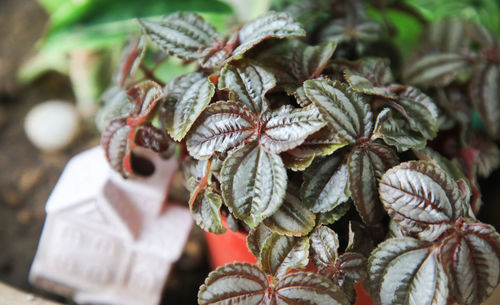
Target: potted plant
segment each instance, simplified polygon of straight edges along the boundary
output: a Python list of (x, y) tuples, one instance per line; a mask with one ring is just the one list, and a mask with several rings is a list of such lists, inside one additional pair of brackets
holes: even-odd
[[(500, 236), (493, 227), (476, 219), (481, 203), (477, 176), (487, 177), (500, 163), (500, 154), (493, 139), (500, 139), (500, 111), (498, 95), (500, 51), (496, 38), (479, 25), (458, 19), (447, 19), (429, 25), (420, 49), (400, 68), (397, 45), (385, 33), (392, 23), (385, 17), (380, 24), (367, 16), (361, 3), (307, 1), (287, 7), (284, 12), (270, 12), (238, 28), (231, 35), (223, 36), (199, 16), (192, 13), (175, 13), (159, 21), (139, 20), (145, 35), (126, 48), (99, 118), (105, 127), (102, 140), (110, 166), (126, 177), (138, 172), (140, 162), (134, 155), (134, 147), (141, 146), (167, 156), (174, 152), (182, 166), (190, 194), (189, 206), (197, 224), (209, 233), (228, 237), (228, 230), (239, 232), (240, 240), (245, 240), (257, 264), (235, 262), (219, 267), (208, 276), (198, 295), (199, 304), (354, 304), (356, 300), (355, 286), (362, 282), (376, 304), (479, 304), (490, 296), (500, 279)], [(194, 72), (182, 75), (164, 84), (141, 61), (147, 48), (147, 37), (159, 51), (197, 66)]]

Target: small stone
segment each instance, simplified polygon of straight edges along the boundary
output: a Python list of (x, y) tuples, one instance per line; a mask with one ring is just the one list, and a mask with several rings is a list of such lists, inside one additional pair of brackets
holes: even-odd
[(2, 192), (4, 202), (8, 205), (12, 207), (15, 207), (19, 205), (21, 201), (21, 198), (17, 191), (11, 190), (6, 190)]
[(80, 118), (75, 106), (69, 103), (60, 101), (48, 101), (35, 106), (27, 115), (24, 124), (24, 128), (27, 136), (32, 143), (38, 148), (44, 151), (55, 151), (60, 150), (68, 146), (76, 137), (80, 128)]
[(43, 169), (41, 168), (32, 168), (34, 169), (29, 169), (23, 172), (18, 182), (18, 186), (20, 191), (24, 192), (32, 188), (37, 185), (40, 181), (43, 175)]
[(31, 222), (33, 218), (33, 216), (32, 212), (28, 209), (24, 209), (20, 211), (19, 211), (16, 216), (19, 223), (23, 225), (29, 225)]

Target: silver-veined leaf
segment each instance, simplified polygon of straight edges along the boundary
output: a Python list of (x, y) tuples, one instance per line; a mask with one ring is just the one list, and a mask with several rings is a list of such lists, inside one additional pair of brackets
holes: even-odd
[(218, 83), (219, 89), (229, 89), (235, 94), (238, 101), (242, 103), (254, 112), (254, 113), (259, 114), (269, 109), (269, 103), (265, 97), (265, 93), (276, 85), (276, 81), (273, 75), (263, 67), (248, 60), (241, 60), (227, 65), (222, 69)]
[(336, 41), (337, 43), (348, 42), (353, 42), (364, 43), (377, 40), (379, 39), (383, 31), (380, 23), (369, 19), (356, 17), (349, 14), (344, 18), (335, 18), (330, 22), (324, 26), (322, 30), (319, 34), (321, 41)]
[(183, 139), (190, 129), (196, 120), (207, 106), (215, 92), (215, 86), (201, 73), (191, 73), (176, 78), (169, 82), (165, 88), (166, 96), (162, 105), (161, 112), (162, 117), (165, 127), (174, 140), (179, 141)]
[(323, 117), (334, 131), (341, 137), (350, 143), (355, 143), (358, 138), (366, 138), (370, 136), (372, 129), (372, 114), (369, 103), (366, 101), (365, 97), (360, 94), (355, 92), (346, 85), (337, 81), (323, 80), (309, 80), (304, 83), (304, 89), (307, 96), (318, 108)]
[(326, 124), (322, 118), (316, 107), (312, 106), (304, 108), (295, 108), (289, 105), (286, 105), (274, 111), (264, 113), (261, 118), (262, 131), (259, 140), (260, 145), (267, 151), (271, 153), (279, 153), (293, 148), (301, 144), (306, 138), (322, 128)]
[(479, 114), (489, 135), (496, 139), (500, 139), (500, 85), (499, 87), (500, 79), (500, 65), (496, 64), (485, 64), (479, 68), (472, 79), (470, 87), (470, 95), (472, 103)]
[(307, 305), (311, 304), (320, 305), (350, 305), (350, 303), (341, 289), (332, 283), (329, 279), (317, 274), (306, 272), (298, 272), (289, 274), (282, 278), (275, 287), (274, 292), (270, 297), (270, 304), (283, 305)]
[(323, 225), (333, 224), (345, 215), (347, 214), (351, 207), (351, 203), (352, 202), (348, 201), (339, 205), (332, 210), (328, 212), (320, 213), (317, 214), (316, 219), (316, 225), (319, 226), (325, 224)]
[(411, 129), (406, 118), (402, 114), (397, 112), (393, 108), (390, 111), (381, 113), (385, 116), (376, 122), (378, 127), (375, 131), (374, 137), (380, 137), (389, 145), (396, 147), (399, 152), (405, 151), (409, 149), (421, 149), (425, 147), (427, 140), (420, 132)]
[(289, 269), (304, 269), (308, 263), (309, 251), (309, 241), (308, 237), (296, 237), (280, 235), (276, 233), (272, 233), (272, 235), (267, 238), (262, 248), (259, 261), (263, 271), (274, 277), (280, 277), (286, 274)]
[(367, 269), (367, 260), (362, 254), (354, 252), (346, 252), (338, 257), (335, 262), (335, 272), (333, 275), (332, 280), (340, 286), (342, 287), (346, 282), (350, 282), (354, 284), (362, 281), (367, 278), (368, 274)]
[(261, 16), (246, 24), (239, 30), (238, 35), (240, 45), (234, 49), (232, 57), (228, 60), (236, 59), (265, 39), (274, 38), (281, 38), (301, 36), (305, 36), (305, 32), (301, 25), (296, 22), (285, 13), (270, 12), (270, 13)]
[(222, 199), (219, 194), (214, 193), (208, 188), (204, 188), (195, 194), (195, 197), (190, 204), (192, 214), (195, 221), (203, 230), (216, 234), (222, 234), (226, 232), (226, 228), (222, 224), (220, 210), (222, 203)]
[(127, 43), (123, 50), (119, 61), (118, 66), (113, 76), (113, 82), (117, 85), (123, 88), (127, 88), (128, 83), (132, 80), (135, 72), (138, 68), (144, 56), (146, 49), (146, 40), (144, 36), (140, 36), (142, 37), (137, 40), (132, 40)]
[(272, 234), (271, 230), (265, 225), (262, 223), (257, 226), (250, 230), (250, 231), (247, 237), (247, 246), (250, 251), (255, 257), (259, 259), (260, 258), (260, 254), (263, 246), (268, 237)]
[(354, 91), (365, 94), (379, 96), (387, 98), (395, 98), (395, 94), (390, 91), (390, 86), (394, 81), (388, 60), (386, 59), (376, 58), (378, 59), (368, 59), (361, 61), (356, 69), (348, 68), (344, 70), (344, 77)]
[(486, 178), (495, 170), (500, 166), (500, 151), (496, 143), (489, 139), (485, 136), (477, 132), (471, 134), (471, 146), (475, 148), (478, 152), (476, 163), (477, 174), (481, 177)]
[(470, 222), (466, 221), (459, 224), (459, 234), (454, 234), (444, 240), (441, 250), (441, 258), (448, 270), (450, 277), (453, 298), (460, 304), (465, 305), (478, 305), (487, 299), (493, 292), (499, 281), (500, 273), (500, 236), (492, 226), (476, 222)]
[(133, 119), (138, 124), (143, 122), (149, 114), (151, 114), (153, 110), (164, 95), (161, 86), (156, 83), (152, 81), (146, 80), (130, 88), (127, 92), (128, 97), (135, 102), (135, 106), (133, 111), (130, 115), (131, 119)]
[(144, 30), (145, 34), (161, 49), (168, 54), (174, 55), (184, 59), (196, 59), (199, 55), (199, 50), (204, 47), (210, 46), (221, 39), (213, 26), (205, 22), (202, 17), (192, 13), (180, 12), (168, 16), (159, 22), (155, 22), (144, 20), (138, 20)]
[(368, 265), (370, 290), (376, 304), (387, 305), (446, 305), (448, 296), (448, 281), (447, 276), (443, 267), (437, 259), (436, 250), (433, 251), (430, 243), (411, 238), (394, 238), (381, 243), (376, 250), (372, 252)]
[(207, 107), (191, 130), (187, 138), (187, 149), (192, 156), (199, 159), (209, 158), (215, 152), (225, 152), (234, 147), (236, 147), (245, 141), (250, 141), (256, 138), (257, 126), (257, 118), (248, 108), (241, 104), (236, 102), (218, 102)]
[(335, 265), (335, 261), (337, 260), (338, 254), (339, 243), (337, 235), (333, 230), (325, 226), (318, 226), (310, 235), (310, 250), (313, 263), (317, 266), (320, 271), (324, 269)]
[(468, 59), (464, 55), (453, 53), (444, 53), (433, 52), (425, 54), (416, 54), (413, 59), (406, 65), (403, 71), (403, 75), (404, 83), (414, 85), (421, 86), (444, 87), (453, 81), (461, 73), (467, 70), (471, 65)]
[(289, 193), (286, 193), (284, 201), (280, 208), (271, 216), (265, 219), (263, 222), (271, 231), (284, 235), (291, 236), (302, 236), (307, 234), (314, 228), (316, 216), (295, 196)]
[(407, 232), (415, 234), (420, 238), (431, 241), (436, 239), (444, 232), (453, 226), (453, 222), (461, 216), (463, 211), (460, 191), (455, 181), (435, 164), (423, 161), (409, 161), (401, 164), (389, 170), (381, 177), (379, 190), (381, 201), (391, 217)]
[(138, 126), (135, 132), (134, 141), (137, 145), (151, 150), (155, 152), (164, 152), (171, 148), (173, 143), (169, 138), (164, 130), (158, 129), (148, 122)]
[(453, 52), (458, 53), (469, 50), (471, 40), (468, 34), (471, 26), (473, 26), (470, 22), (464, 19), (456, 17), (449, 17), (444, 19), (433, 22), (425, 31), (422, 36), (423, 40), (422, 45), (430, 46), (434, 49), (444, 52)]
[(332, 56), (337, 44), (333, 41), (329, 41), (317, 46), (310, 46), (302, 43), (294, 48), (294, 52), (292, 56), (291, 66), (292, 72), (296, 79), (300, 82), (318, 77), (321, 73), (331, 57)]
[(103, 132), (109, 122), (115, 119), (126, 117), (134, 110), (134, 104), (128, 97), (125, 90), (118, 86), (111, 86), (102, 94), (101, 99), (103, 104), (97, 113), (95, 117), (95, 122), (100, 132)]
[(332, 210), (339, 205), (348, 200), (350, 195), (348, 187), (348, 168), (344, 161), (345, 157), (344, 153), (336, 153), (336, 154), (313, 161), (312, 165), (305, 170), (304, 174), (303, 183), (300, 190), (302, 202), (314, 213), (327, 212)]
[(383, 208), (378, 199), (378, 182), (380, 178), (386, 170), (397, 164), (398, 158), (395, 152), (391, 147), (381, 144), (370, 142), (355, 146), (351, 152), (347, 161), (350, 193), (354, 204), (363, 221), (368, 224), (375, 224), (380, 221), (384, 214)]
[(252, 228), (257, 225), (264, 219), (275, 213), (281, 205), (286, 191), (287, 179), (286, 169), (278, 155), (268, 153), (260, 148), (256, 143), (250, 143), (230, 153), (224, 162), (220, 173), (221, 189), (224, 201), (234, 216), (243, 221)]
[(210, 273), (201, 287), (198, 293), (198, 304), (203, 305), (229, 305), (233, 304), (262, 305), (267, 304), (266, 299), (266, 295), (268, 288), (268, 281), (265, 274), (256, 266), (248, 263), (232, 263), (218, 268)]
[(435, 137), (439, 128), (438, 123), (438, 108), (432, 99), (418, 89), (413, 87), (406, 87), (403, 91), (398, 94), (398, 99), (392, 103), (396, 106), (394, 109), (400, 112), (410, 124), (410, 128), (415, 131), (420, 133), (425, 139), (431, 139)]
[(104, 149), (106, 157), (111, 167), (125, 177), (129, 176), (133, 173), (130, 162), (130, 149), (129, 136), (131, 129), (127, 122), (126, 118), (111, 120), (102, 134), (101, 139), (101, 144)]

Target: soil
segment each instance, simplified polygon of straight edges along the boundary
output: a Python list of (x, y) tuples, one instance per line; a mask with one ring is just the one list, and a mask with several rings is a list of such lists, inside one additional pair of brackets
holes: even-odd
[[(33, 292), (67, 304), (72, 302), (36, 289), (28, 283), (27, 278), (30, 266), (35, 253), (45, 217), (44, 206), (49, 195), (66, 163), (74, 154), (98, 144), (99, 137), (90, 121), (86, 124), (82, 133), (78, 139), (69, 149), (53, 154), (39, 152), (27, 139), (23, 130), (23, 121), (26, 114), (37, 103), (50, 99), (74, 100), (68, 78), (56, 73), (50, 73), (26, 87), (19, 86), (15, 80), (15, 70), (21, 62), (29, 53), (37, 39), (41, 36), (46, 17), (43, 11), (34, 0), (0, 0), (0, 7), (0, 81), (0, 176), (0, 281), (28, 292)], [(197, 291), (209, 271), (206, 248), (202, 232), (195, 227), (181, 259), (174, 267), (166, 287), (163, 304), (196, 304)], [(500, 171), (496, 171), (489, 179), (481, 182), (485, 205), (480, 214), (482, 220), (495, 226), (500, 230), (500, 191), (498, 187), (500, 180)]]

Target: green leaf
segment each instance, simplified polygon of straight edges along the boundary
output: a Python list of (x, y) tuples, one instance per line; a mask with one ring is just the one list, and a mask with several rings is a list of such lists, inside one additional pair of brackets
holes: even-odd
[(471, 63), (469, 61), (464, 55), (452, 53), (442, 53), (433, 52), (425, 54), (416, 54), (413, 59), (407, 63), (403, 71), (403, 75), (404, 83), (419, 86), (444, 87), (456, 79), (459, 74), (467, 71), (471, 67)]
[(467, 50), (470, 46), (471, 41), (469, 33), (471, 25), (467, 20), (455, 17), (434, 21), (425, 31), (422, 36), (423, 40), (422, 44), (431, 47), (431, 48), (442, 52), (459, 53)]
[(305, 205), (312, 211), (316, 213), (330, 211), (344, 202), (347, 201), (350, 195), (348, 188), (348, 168), (344, 161), (344, 153), (338, 153), (321, 159), (316, 159), (313, 163), (304, 173), (303, 183), (300, 190), (301, 198)]
[(391, 91), (389, 85), (393, 84), (394, 81), (388, 59), (375, 58), (377, 59), (368, 59), (360, 62), (355, 69), (350, 68), (350, 67), (344, 70), (344, 77), (354, 91), (369, 95), (374, 95), (387, 98), (395, 98), (394, 94)]
[(319, 34), (321, 41), (336, 41), (337, 43), (348, 42), (368, 42), (378, 40), (382, 33), (382, 27), (378, 22), (364, 18), (361, 18), (348, 15), (344, 18), (335, 18), (324, 26)]
[(472, 79), (470, 89), (471, 102), (479, 114), (488, 134), (492, 137), (498, 140), (500, 139), (500, 86), (498, 85), (500, 81), (500, 65), (496, 64), (485, 64), (480, 67)]
[(289, 269), (304, 269), (308, 263), (309, 249), (309, 239), (306, 237), (295, 237), (280, 235), (276, 233), (272, 233), (272, 235), (266, 239), (261, 251), (260, 259), (259, 261), (263, 271), (274, 277), (280, 277), (286, 274)]
[(267, 279), (265, 275), (257, 266), (246, 263), (232, 263), (218, 268), (210, 273), (201, 287), (198, 293), (198, 304), (203, 305), (227, 305), (234, 304), (263, 305), (266, 303), (265, 298), (269, 287)]
[(222, 224), (220, 210), (222, 203), (222, 198), (217, 194), (212, 192), (212, 190), (208, 188), (202, 190), (197, 193), (195, 198), (191, 205), (191, 212), (196, 223), (199, 226), (204, 230), (216, 234), (222, 234), (226, 232), (226, 228)]
[(285, 38), (290, 37), (305, 36), (305, 32), (299, 23), (295, 22), (285, 13), (270, 12), (270, 13), (263, 15), (252, 21), (246, 24), (239, 30), (238, 35), (240, 45), (234, 49), (232, 57), (229, 60), (237, 59), (256, 45), (266, 39), (273, 38)]
[(161, 49), (167, 54), (174, 55), (187, 60), (198, 59), (200, 49), (211, 45), (222, 39), (218, 34), (213, 26), (207, 23), (198, 15), (191, 13), (179, 12), (168, 16), (159, 22), (155, 22), (144, 20), (139, 21), (146, 35)]
[(313, 273), (305, 272), (299, 272), (297, 273), (292, 273), (282, 278), (276, 286), (274, 292), (271, 296), (270, 304), (294, 305), (299, 304), (310, 304), (313, 299), (315, 304), (322, 305), (350, 305), (350, 304), (342, 290), (328, 279), (322, 276)]
[(445, 271), (437, 258), (436, 251), (433, 251), (430, 244), (426, 242), (411, 238), (394, 238), (381, 243), (378, 247), (372, 254), (369, 260), (369, 282), (373, 297), (376, 304), (387, 305), (391, 305), (402, 304), (406, 305), (415, 304), (438, 305), (446, 305), (448, 296), (448, 280)]
[(248, 108), (241, 104), (236, 102), (218, 102), (207, 107), (201, 115), (192, 129), (187, 138), (187, 148), (191, 156), (200, 159), (209, 157), (215, 152), (225, 152), (232, 148), (237, 147), (245, 141), (252, 141), (256, 139), (257, 125), (257, 118)]
[(316, 107), (312, 106), (304, 108), (294, 108), (289, 105), (285, 105), (280, 108), (271, 112), (266, 112), (261, 116), (262, 132), (259, 139), (260, 145), (267, 151), (271, 153), (279, 153), (293, 148), (299, 145), (306, 140), (306, 138), (322, 128), (326, 124), (322, 118)]
[(401, 226), (404, 231), (415, 234), (421, 239), (432, 241), (436, 239), (444, 232), (453, 227), (453, 221), (462, 215), (463, 211), (462, 206), (461, 194), (456, 182), (435, 164), (423, 161), (409, 161), (401, 164), (387, 171), (380, 180), (380, 198), (389, 215)]
[(312, 260), (316, 267), (321, 271), (321, 270), (335, 265), (335, 261), (337, 260), (338, 254), (339, 243), (337, 235), (334, 231), (329, 228), (325, 226), (319, 226), (311, 233), (310, 238), (311, 254)]
[(317, 226), (323, 225), (333, 224), (345, 215), (347, 214), (351, 207), (351, 203), (352, 202), (348, 201), (339, 205), (332, 210), (328, 212), (323, 213), (319, 213), (317, 214), (316, 223)]
[(291, 70), (296, 79), (300, 82), (318, 77), (325, 67), (332, 56), (337, 44), (333, 41), (329, 41), (317, 46), (312, 46), (302, 43), (295, 47), (294, 50), (291, 61)]
[(218, 85), (219, 89), (230, 89), (236, 96), (237, 100), (252, 110), (254, 113), (259, 114), (264, 112), (269, 109), (269, 103), (265, 97), (266, 92), (276, 85), (275, 77), (263, 67), (248, 60), (242, 60), (226, 65), (222, 70), (220, 76)]
[(268, 227), (262, 223), (252, 229), (251, 229), (247, 237), (247, 246), (251, 253), (258, 259), (260, 258), (260, 254), (263, 247), (267, 239), (272, 233)]
[(286, 193), (284, 202), (279, 209), (271, 216), (262, 222), (272, 231), (283, 235), (292, 236), (302, 236), (307, 234), (315, 227), (315, 215), (306, 208), (300, 200), (300, 199), (289, 193)]
[(384, 211), (378, 199), (378, 182), (380, 178), (386, 170), (397, 164), (398, 158), (393, 149), (385, 145), (381, 144), (367, 142), (367, 143), (356, 146), (351, 152), (347, 161), (350, 193), (355, 206), (364, 222), (368, 224), (375, 224), (379, 222), (384, 215)]
[(350, 143), (355, 143), (357, 139), (370, 137), (372, 129), (372, 113), (369, 105), (363, 96), (355, 92), (344, 84), (336, 81), (324, 80), (309, 80), (304, 83), (304, 89), (307, 96), (318, 108), (323, 117), (334, 131), (335, 131), (343, 138)]
[(465, 221), (460, 223), (458, 228), (459, 234), (454, 234), (444, 240), (441, 250), (441, 258), (444, 264), (447, 268), (451, 283), (453, 297), (459, 304), (470, 305), (479, 305), (489, 297), (498, 285), (500, 273), (500, 236), (493, 227), (482, 223)]
[(279, 156), (265, 152), (255, 143), (250, 143), (230, 153), (224, 162), (220, 173), (221, 189), (224, 201), (234, 216), (243, 221), (252, 228), (259, 224), (262, 220), (272, 215), (280, 208), (285, 194), (287, 182), (287, 177), (286, 170)]
[(178, 77), (169, 82), (165, 88), (166, 96), (161, 108), (161, 115), (165, 127), (174, 140), (179, 141), (183, 139), (190, 129), (196, 120), (207, 106), (215, 92), (215, 86), (209, 81), (207, 77), (200, 73), (196, 72)]

